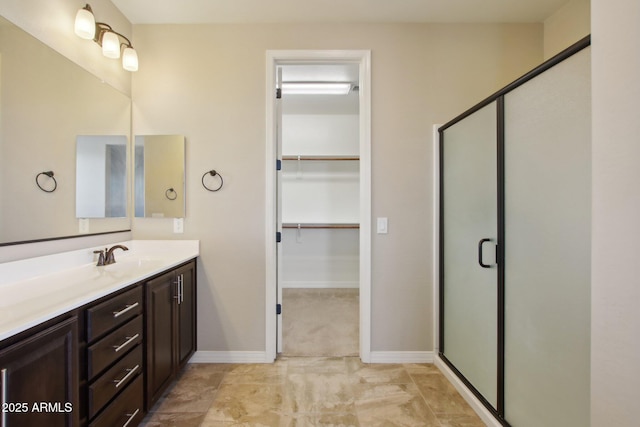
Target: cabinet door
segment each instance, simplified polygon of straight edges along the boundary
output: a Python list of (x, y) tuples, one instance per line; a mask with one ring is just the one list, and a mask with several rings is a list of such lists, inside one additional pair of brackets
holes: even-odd
[(23, 340), (5, 349), (0, 352), (0, 369), (2, 373), (3, 409), (1, 415), (4, 426), (79, 426), (78, 416), (79, 412), (78, 384), (77, 333), (77, 320), (75, 316), (52, 327)]
[(147, 358), (147, 410), (151, 407), (172, 379), (175, 371), (175, 323), (174, 319), (177, 296), (177, 286), (175, 282), (175, 275), (173, 271), (146, 282), (146, 302), (147, 316), (146, 320)]
[(180, 298), (178, 308), (178, 336), (177, 340), (178, 344), (178, 365), (182, 367), (196, 350), (196, 284), (195, 263), (191, 263), (175, 271), (180, 280), (181, 286)]

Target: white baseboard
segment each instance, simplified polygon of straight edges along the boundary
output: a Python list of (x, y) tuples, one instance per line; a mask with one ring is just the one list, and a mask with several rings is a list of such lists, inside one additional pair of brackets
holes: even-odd
[(340, 288), (359, 288), (359, 281), (282, 281), (282, 289), (289, 288), (312, 289)]
[[(271, 363), (273, 362), (264, 351), (197, 351), (188, 362), (191, 363)], [(434, 363), (434, 352), (430, 351), (372, 351), (370, 354), (370, 363)]]
[(434, 359), (434, 352), (430, 351), (371, 351), (370, 356), (370, 362), (373, 363), (433, 363)]
[(476, 413), (488, 427), (502, 427), (502, 425), (477, 398), (453, 372), (440, 357), (435, 356), (434, 363), (448, 380), (456, 389)]
[(273, 363), (272, 359), (268, 358), (266, 352), (262, 351), (197, 351), (188, 362), (191, 363)]

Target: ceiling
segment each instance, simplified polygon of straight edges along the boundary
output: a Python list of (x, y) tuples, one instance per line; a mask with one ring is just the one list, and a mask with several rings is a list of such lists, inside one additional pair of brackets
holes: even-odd
[(438, 22), (442, 23), (455, 22), (483, 23), (496, 22), (542, 22), (570, 0), (111, 0), (133, 24), (186, 23), (265, 23), (288, 22), (320, 23), (335, 22)]
[[(132, 24), (246, 23), (374, 23), (378, 22), (413, 23), (423, 22), (442, 23), (493, 23), (497, 22), (526, 23), (542, 22), (570, 0), (111, 0)], [(283, 105), (283, 112), (287, 114), (323, 114), (327, 113), (358, 114), (358, 97), (356, 92), (346, 96), (298, 95), (288, 96)], [(290, 65), (283, 67), (283, 81), (348, 81), (358, 84), (358, 68), (339, 65), (322, 64), (318, 65)]]

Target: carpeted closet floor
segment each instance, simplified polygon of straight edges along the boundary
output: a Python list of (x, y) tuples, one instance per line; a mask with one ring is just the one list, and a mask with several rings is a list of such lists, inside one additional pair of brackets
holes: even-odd
[(283, 345), (282, 356), (357, 356), (359, 352), (359, 289), (312, 289), (284, 288), (282, 299)]

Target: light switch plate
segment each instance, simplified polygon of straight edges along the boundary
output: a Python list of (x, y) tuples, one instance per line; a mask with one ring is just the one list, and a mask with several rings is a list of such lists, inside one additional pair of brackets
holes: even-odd
[(173, 228), (173, 232), (177, 234), (183, 233), (184, 231), (184, 219), (182, 218), (174, 218)]
[(377, 220), (377, 233), (380, 234), (387, 234), (388, 232), (388, 218), (384, 217), (378, 217)]

